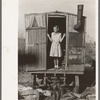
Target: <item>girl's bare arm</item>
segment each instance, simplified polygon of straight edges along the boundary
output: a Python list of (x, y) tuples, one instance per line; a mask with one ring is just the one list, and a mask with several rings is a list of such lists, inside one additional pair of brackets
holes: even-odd
[(51, 42), (52, 42), (52, 37), (51, 39), (49, 34), (47, 34), (48, 37)]
[(61, 37), (60, 42), (62, 42), (65, 36), (66, 36), (64, 32), (62, 39)]

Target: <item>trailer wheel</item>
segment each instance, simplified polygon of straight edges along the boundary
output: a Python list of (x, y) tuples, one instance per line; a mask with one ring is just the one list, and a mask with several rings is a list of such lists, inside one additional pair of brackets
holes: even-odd
[(74, 92), (78, 93), (79, 91), (79, 76), (77, 75), (75, 75), (75, 85)]

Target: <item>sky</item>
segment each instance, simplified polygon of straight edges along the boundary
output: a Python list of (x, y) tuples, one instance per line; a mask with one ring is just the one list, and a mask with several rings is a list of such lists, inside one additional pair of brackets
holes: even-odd
[(86, 33), (89, 38), (94, 41), (95, 41), (96, 29), (96, 3), (95, 1), (97, 0), (19, 0), (19, 14), (18, 18), (19, 17), (18, 21), (19, 27), (18, 25), (19, 30), (18, 28), (19, 32), (19, 37), (25, 37), (25, 21), (24, 14), (35, 13), (49, 12), (58, 10), (59, 11), (68, 12), (72, 13), (77, 14), (77, 5), (80, 4), (84, 4), (84, 8), (83, 15), (87, 17), (86, 28)]

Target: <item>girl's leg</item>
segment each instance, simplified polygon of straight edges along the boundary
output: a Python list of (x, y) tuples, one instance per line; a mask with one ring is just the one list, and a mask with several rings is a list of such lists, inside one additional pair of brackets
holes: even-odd
[(57, 58), (56, 62), (57, 60), (57, 69), (59, 65), (59, 59)]
[(56, 59), (54, 57), (54, 66), (56, 69)]

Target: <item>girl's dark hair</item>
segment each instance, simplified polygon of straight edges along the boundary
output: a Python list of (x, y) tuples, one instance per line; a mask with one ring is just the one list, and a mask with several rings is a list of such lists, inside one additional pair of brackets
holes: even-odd
[(53, 26), (59, 29), (59, 26), (57, 25)]

